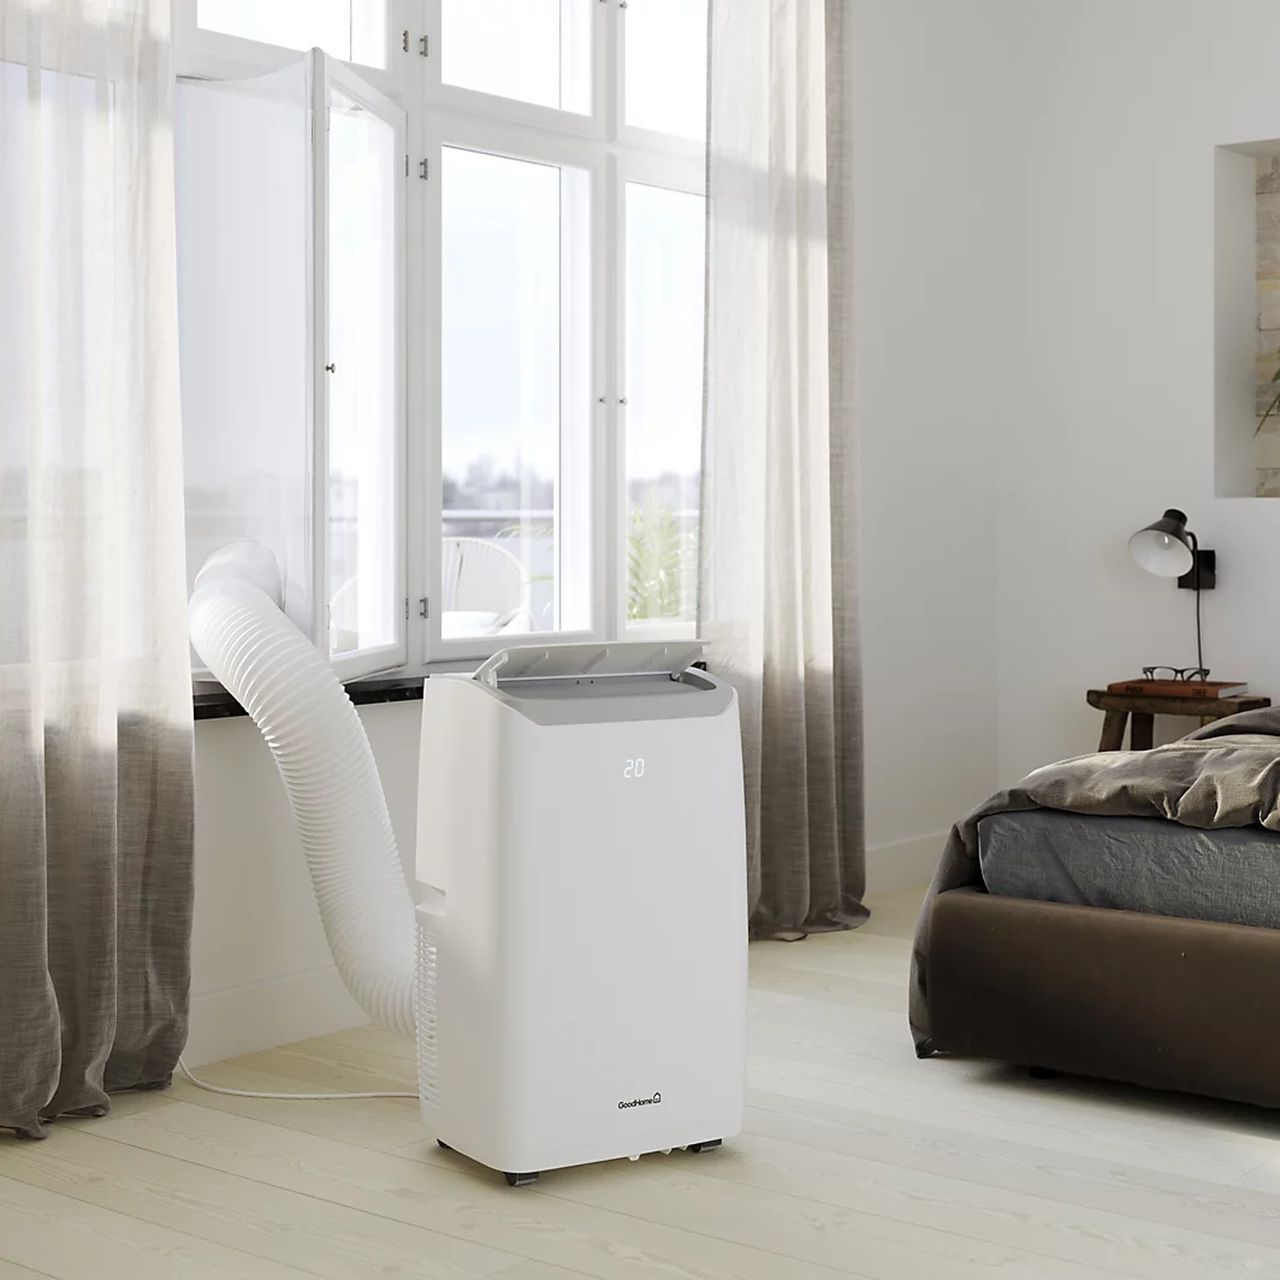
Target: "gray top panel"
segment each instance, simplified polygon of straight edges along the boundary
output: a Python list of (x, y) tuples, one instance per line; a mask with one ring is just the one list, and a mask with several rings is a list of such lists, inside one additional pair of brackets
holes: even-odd
[(679, 676), (702, 656), (706, 644), (697, 640), (670, 642), (631, 642), (523, 645), (499, 651), (481, 665), (474, 674), (475, 679), (496, 688), (509, 681), (594, 679), (599, 680), (649, 675)]

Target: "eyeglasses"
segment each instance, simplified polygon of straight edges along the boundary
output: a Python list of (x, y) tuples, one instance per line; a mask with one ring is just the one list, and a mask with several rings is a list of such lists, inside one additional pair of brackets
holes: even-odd
[(1142, 668), (1143, 676), (1150, 680), (1183, 681), (1207, 681), (1210, 674), (1210, 669), (1202, 667), (1186, 668), (1180, 668), (1168, 666), (1148, 666)]

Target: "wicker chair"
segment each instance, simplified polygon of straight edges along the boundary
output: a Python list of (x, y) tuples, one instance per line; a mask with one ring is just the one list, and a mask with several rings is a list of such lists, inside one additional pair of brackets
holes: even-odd
[[(462, 536), (451, 536), (443, 539), (442, 588), (442, 629), (460, 634), (488, 634), (530, 632), (533, 628), (529, 579), (519, 559), (496, 541)], [(470, 615), (464, 628), (450, 628), (447, 624), (450, 613)]]

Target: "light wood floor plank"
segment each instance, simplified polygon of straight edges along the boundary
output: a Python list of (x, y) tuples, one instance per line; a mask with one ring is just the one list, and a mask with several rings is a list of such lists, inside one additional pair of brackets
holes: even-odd
[(851, 1086), (849, 1062), (836, 1053), (825, 1059), (816, 1052), (799, 1060), (790, 1055), (755, 1052), (752, 1066), (757, 1076), (784, 1074), (800, 1093), (830, 1089), (833, 1095), (849, 1096), (849, 1091), (926, 1106), (940, 1106), (956, 1118), (956, 1127), (968, 1126), (970, 1117), (987, 1126), (1013, 1124), (1042, 1127), (1058, 1135), (1050, 1146), (1067, 1141), (1082, 1126), (1103, 1128), (1105, 1141), (1138, 1147), (1165, 1168), (1192, 1147), (1198, 1155), (1235, 1170), (1233, 1179), (1274, 1153), (1272, 1143), (1259, 1137), (1254, 1123), (1240, 1127), (1241, 1110), (1217, 1105), (1206, 1108), (1173, 1096), (1093, 1087), (1089, 1082), (1064, 1077), (1050, 1081), (1033, 1080), (1024, 1069), (985, 1061), (941, 1058), (919, 1063), (905, 1045), (897, 1062), (863, 1058), (857, 1062), (857, 1082)]
[(493, 1280), (580, 1280), (584, 1273), (529, 1260), (524, 1260), (498, 1274)]
[[(946, 1275), (949, 1280), (986, 1280), (994, 1274), (1050, 1280), (1083, 1280), (1124, 1274), (1029, 1251), (788, 1194), (730, 1182), (690, 1168), (691, 1158), (675, 1156), (667, 1160), (653, 1156), (639, 1163), (632, 1178), (604, 1179), (581, 1169), (563, 1171), (546, 1187), (549, 1195), (675, 1225), (774, 1250), (786, 1257), (833, 1268), (854, 1264), (861, 1274), (883, 1280), (909, 1275)], [(693, 1158), (699, 1166), (716, 1163), (714, 1156)]]
[(1078, 1155), (1090, 1155), (1149, 1170), (1171, 1170), (1203, 1181), (1230, 1182), (1260, 1162), (1262, 1156), (1222, 1150), (1209, 1140), (1202, 1146), (1194, 1140), (1184, 1147), (1157, 1131), (1130, 1135), (1108, 1131), (1108, 1115), (1101, 1109), (1093, 1113), (1094, 1124), (1080, 1123), (1080, 1116), (1045, 1112), (1028, 1114), (1026, 1109), (1011, 1105), (1007, 1111), (951, 1088), (940, 1088), (937, 1096), (917, 1095), (880, 1082), (836, 1082), (813, 1078), (782, 1065), (756, 1060), (750, 1066), (748, 1078), (751, 1089), (809, 1102), (868, 1109), (900, 1118), (924, 1121), (945, 1134), (953, 1131), (978, 1135), (996, 1132), (1014, 1141)]
[(436, 1280), (482, 1280), (518, 1260), (517, 1256), (322, 1201), (112, 1141), (88, 1132), (59, 1125), (45, 1142), (24, 1144), (6, 1155), (5, 1173), (18, 1180), (151, 1223), (163, 1224), (197, 1239), (228, 1245), (247, 1254), (295, 1267), (329, 1280), (360, 1280), (389, 1275)]
[(107, 1117), (96, 1126), (109, 1139), (188, 1160), (271, 1186), (284, 1188), (466, 1240), (482, 1241), (510, 1253), (597, 1276), (636, 1280), (664, 1274), (673, 1277), (735, 1277), (739, 1280), (773, 1280), (781, 1275), (810, 1280), (846, 1274), (865, 1275), (851, 1258), (847, 1270), (807, 1262), (687, 1229), (555, 1198), (538, 1188), (528, 1188), (516, 1197), (495, 1175), (441, 1167), (433, 1162), (358, 1149), (328, 1140), (295, 1133), (284, 1143), (277, 1128), (239, 1116), (224, 1115), (179, 1103), (149, 1116)]
[(995, 1134), (984, 1136), (940, 1132), (929, 1125), (862, 1112), (809, 1105), (771, 1096), (748, 1110), (750, 1133), (798, 1143), (807, 1150), (844, 1153), (916, 1174), (936, 1174), (999, 1190), (1030, 1193), (1069, 1206), (1114, 1211), (1138, 1221), (1186, 1227), (1201, 1233), (1272, 1247), (1280, 1246), (1280, 1199), (1229, 1185), (1215, 1184), (1096, 1159), (1014, 1143)]
[(104, 1276), (146, 1280), (297, 1280), (309, 1274), (303, 1270), (253, 1257), (222, 1245), (198, 1240), (178, 1230), (146, 1222), (0, 1175), (0, 1247), (6, 1260), (61, 1280), (103, 1280)]
[(0, 1258), (0, 1280), (51, 1280), (48, 1272), (40, 1272)]
[(710, 1176), (903, 1223), (910, 1239), (913, 1227), (975, 1239), (1029, 1253), (1070, 1260), (1096, 1273), (1124, 1273), (1150, 1280), (1222, 1280), (1261, 1267), (1280, 1271), (1280, 1237), (1267, 1249), (1254, 1242), (1227, 1241), (1220, 1233), (1203, 1233), (1178, 1225), (1158, 1225), (1115, 1208), (1089, 1209), (1009, 1187), (991, 1188), (969, 1178), (940, 1176), (888, 1166), (854, 1156), (826, 1152), (791, 1140), (745, 1135), (704, 1167)]
[(317, 1039), (311, 1044), (343, 1044), (411, 1062), (416, 1062), (416, 1047), (412, 1038), (376, 1026), (365, 1026), (338, 1032)]
[[(817, 935), (797, 944), (756, 943), (751, 952), (749, 1105), (746, 1133), (720, 1151), (553, 1172), (532, 1188), (509, 1190), (496, 1175), (436, 1147), (422, 1129), (416, 1101), (291, 1102), (222, 1097), (180, 1081), (165, 1094), (120, 1095), (105, 1120), (57, 1124), (45, 1143), (0, 1142), (0, 1280), (279, 1280), (443, 1276), (472, 1280), (832, 1280), (851, 1275), (880, 1280), (1075, 1280), (1131, 1277), (1135, 1280), (1280, 1280), (1280, 1114), (1067, 1077), (1040, 1083), (1005, 1065), (955, 1059), (915, 1060), (904, 1014), (909, 945), (921, 893), (914, 890), (873, 905), (873, 921), (854, 933)], [(289, 1091), (414, 1088), (413, 1042), (373, 1028), (357, 1028), (202, 1068), (200, 1074), (229, 1087)]]
[[(324, 1101), (249, 1099), (208, 1092), (180, 1079), (175, 1081), (170, 1098), (227, 1114), (247, 1116), (284, 1128), (337, 1140), (372, 1150), (389, 1150), (404, 1144), (406, 1135), (422, 1132), (417, 1101), (393, 1099)], [(294, 1093), (318, 1091), (316, 1081), (223, 1063), (199, 1068), (196, 1074), (214, 1084), (245, 1090)]]

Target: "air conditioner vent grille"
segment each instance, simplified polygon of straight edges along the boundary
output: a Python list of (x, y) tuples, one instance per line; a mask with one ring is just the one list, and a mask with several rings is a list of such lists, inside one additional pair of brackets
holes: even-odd
[(417, 975), (415, 997), (416, 1036), (419, 1088), (422, 1104), (433, 1107), (438, 1105), (437, 989), (437, 939), (434, 931), (419, 915), (417, 926)]

